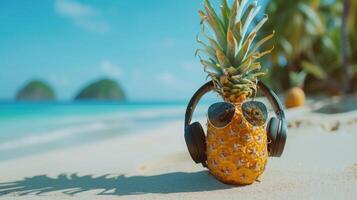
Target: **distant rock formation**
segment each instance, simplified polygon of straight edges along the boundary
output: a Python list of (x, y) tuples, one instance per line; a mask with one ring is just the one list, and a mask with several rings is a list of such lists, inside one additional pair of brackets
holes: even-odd
[(16, 96), (16, 100), (23, 101), (48, 101), (55, 100), (55, 93), (51, 86), (47, 83), (43, 81), (39, 80), (33, 80), (29, 82), (24, 86), (24, 87), (19, 90)]
[(90, 84), (82, 89), (79, 93), (75, 98), (75, 100), (102, 100), (117, 101), (121, 101), (125, 100), (125, 95), (122, 89), (118, 83), (116, 81), (108, 79), (102, 79)]

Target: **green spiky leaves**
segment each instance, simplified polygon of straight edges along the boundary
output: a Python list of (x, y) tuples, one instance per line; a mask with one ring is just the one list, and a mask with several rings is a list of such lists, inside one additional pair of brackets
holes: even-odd
[[(222, 0), (219, 15), (214, 9), (209, 0), (204, 0), (204, 10), (199, 11), (202, 21), (202, 34), (206, 40), (204, 42), (197, 38), (197, 42), (203, 47), (197, 50), (205, 70), (215, 83), (217, 92), (226, 99), (231, 99), (231, 97), (239, 97), (243, 96), (247, 97), (255, 95), (257, 90), (256, 84), (258, 77), (264, 74), (261, 70), (261, 65), (257, 60), (265, 55), (269, 54), (272, 50), (259, 51), (260, 47), (272, 38), (274, 33), (264, 37), (260, 41), (255, 41), (256, 36), (261, 28), (268, 19), (265, 15), (260, 21), (254, 22), (261, 9), (255, 0), (252, 4), (248, 5), (248, 0), (235, 0), (231, 6), (227, 0)], [(206, 34), (206, 27), (210, 28), (212, 35)], [(201, 58), (202, 53), (205, 55)]]

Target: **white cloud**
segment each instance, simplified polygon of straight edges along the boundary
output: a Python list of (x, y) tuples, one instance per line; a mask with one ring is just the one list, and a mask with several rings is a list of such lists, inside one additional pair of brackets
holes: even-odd
[(188, 82), (181, 79), (179, 79), (172, 74), (173, 73), (168, 72), (165, 72), (157, 74), (156, 79), (159, 83), (161, 85), (167, 88), (183, 90), (184, 89), (186, 89), (191, 86)]
[(106, 76), (110, 77), (117, 78), (121, 77), (123, 73), (122, 69), (118, 66), (112, 63), (111, 61), (107, 60), (103, 60), (100, 64), (100, 68), (101, 72), (105, 74)]
[(158, 80), (166, 84), (170, 84), (178, 82), (177, 81), (174, 76), (171, 73), (167, 72), (163, 72), (165, 73), (158, 74), (157, 79)]
[(198, 62), (188, 61), (184, 61), (183, 63), (182, 61), (181, 67), (185, 70), (189, 70), (202, 69), (202, 68)]
[(61, 87), (65, 87), (70, 85), (71, 83), (70, 79), (67, 77), (63, 75), (59, 74), (50, 74), (48, 77), (48, 78), (50, 81), (52, 83), (57, 86)]
[(104, 34), (110, 31), (111, 27), (112, 26), (108, 23), (103, 21), (97, 21), (85, 19), (76, 19), (78, 20), (74, 20), (74, 24), (79, 27), (85, 30), (96, 33)]
[(109, 31), (111, 27), (109, 23), (105, 21), (96, 19), (94, 18), (100, 16), (100, 11), (98, 10), (94, 7), (74, 0), (56, 0), (54, 4), (55, 12), (60, 15), (68, 18), (72, 20), (73, 24), (87, 31), (104, 34), (105, 33)]
[(161, 42), (163, 47), (166, 48), (173, 48), (177, 46), (177, 40), (173, 38), (166, 38), (161, 41), (163, 42)]
[(78, 2), (71, 0), (56, 0), (55, 3), (55, 9), (58, 13), (63, 15), (64, 16), (75, 17), (92, 16), (96, 14), (98, 12), (97, 11), (94, 7)]

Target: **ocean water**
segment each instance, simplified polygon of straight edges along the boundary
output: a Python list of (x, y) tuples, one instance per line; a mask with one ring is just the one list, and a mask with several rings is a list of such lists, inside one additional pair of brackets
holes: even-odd
[[(22, 103), (4, 102), (0, 104), (0, 161), (12, 159), (40, 153), (92, 143), (119, 137), (130, 134), (142, 134), (144, 129), (148, 129), (162, 126), (173, 121), (184, 121), (184, 115), (186, 107), (186, 103), (106, 103), (92, 102), (70, 103)], [(198, 107), (195, 117), (203, 117), (208, 106), (204, 104)]]

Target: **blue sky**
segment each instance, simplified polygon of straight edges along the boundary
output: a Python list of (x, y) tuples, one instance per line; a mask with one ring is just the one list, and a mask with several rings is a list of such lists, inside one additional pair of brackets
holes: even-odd
[(0, 1), (0, 99), (13, 99), (17, 90), (29, 79), (36, 78), (47, 80), (55, 89), (59, 100), (70, 100), (87, 83), (103, 77), (108, 77), (118, 80), (131, 100), (141, 101), (146, 100), (186, 100), (204, 82), (206, 77), (198, 60), (194, 55), (194, 51), (198, 46), (195, 41), (195, 37), (200, 31), (200, 19), (197, 12), (202, 6), (201, 0), (105, 0), (101, 1), (87, 0), (38, 0), (34, 1), (18, 0)]

